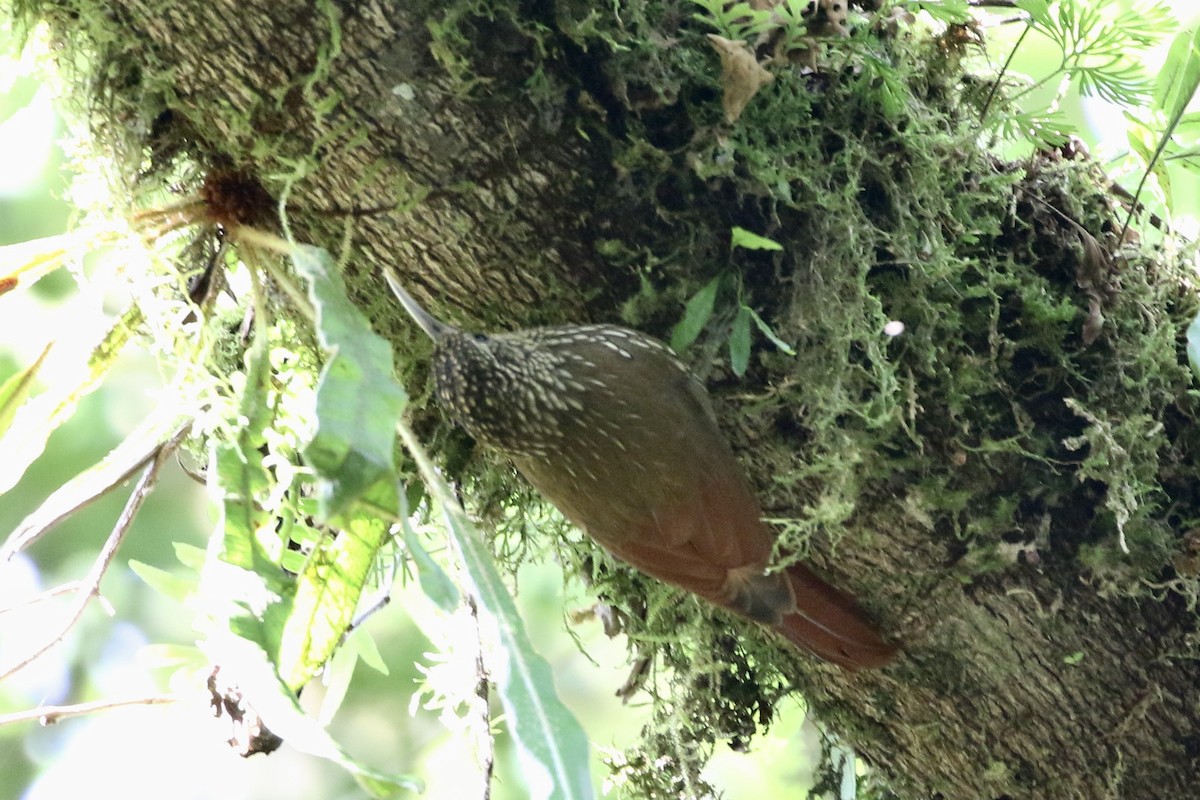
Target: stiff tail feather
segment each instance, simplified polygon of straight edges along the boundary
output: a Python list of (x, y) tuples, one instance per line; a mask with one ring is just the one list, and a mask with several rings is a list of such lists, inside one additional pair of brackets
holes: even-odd
[(827, 583), (802, 564), (796, 564), (786, 570), (796, 599), (796, 611), (783, 617), (774, 628), (791, 642), (849, 670), (879, 668), (892, 661), (898, 650), (898, 646), (884, 642), (877, 628), (866, 619), (863, 612), (851, 597)]

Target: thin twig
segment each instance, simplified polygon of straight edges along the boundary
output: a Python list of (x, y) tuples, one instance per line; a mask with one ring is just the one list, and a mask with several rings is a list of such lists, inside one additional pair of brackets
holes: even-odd
[[(467, 701), (473, 721), (471, 725), (477, 758), (482, 772), (482, 783), (480, 800), (489, 800), (494, 771), (495, 753), (495, 744), (492, 732), (490, 710), (490, 680), (484, 657), (483, 636), (479, 616), (477, 599), (468, 586), (465, 596), (465, 604), (470, 617), (474, 634), (475, 654), (476, 685), (473, 699)], [(455, 539), (449, 536), (448, 545), (458, 563), (463, 563), (463, 555)]]
[(474, 628), (476, 648), (475, 663), (477, 678), (475, 698), (471, 703), (477, 716), (476, 753), (481, 763), (483, 785), (481, 793), (481, 800), (489, 800), (494, 771), (495, 753), (495, 742), (492, 734), (489, 704), (490, 682), (483, 655), (483, 644), (476, 600), (469, 593), (466, 600)]
[(385, 594), (363, 610), (354, 618), (339, 639), (338, 647), (344, 644), (347, 637), (355, 630), (362, 626), (370, 617), (390, 604), (392, 599), (390, 594)]
[(31, 606), (60, 595), (76, 591), (81, 583), (77, 580), (73, 580), (19, 601), (4, 607), (0, 607), (0, 615)]
[(99, 595), (99, 586), (143, 503), (156, 483), (161, 467), (178, 442), (177, 437), (161, 445), (147, 466), (98, 556), (76, 593), (75, 604), (67, 623), (39, 648), (12, 666), (0, 671), (1, 681), (27, 666), (64, 640), (66, 636), (79, 621), (92, 598)]
[(178, 702), (179, 698), (173, 695), (154, 695), (142, 697), (111, 700), (102, 700), (63, 706), (43, 706), (23, 711), (0, 715), (0, 726), (37, 720), (44, 726), (53, 725), (62, 719), (86, 715), (117, 708), (132, 706), (162, 705)]
[(994, 81), (980, 114), (980, 126), (984, 125), (987, 119), (987, 115), (1003, 81), (1004, 77), (1024, 40), (1033, 28), (1032, 22), (1027, 22), (1027, 26), (1015, 43)]
[[(189, 419), (178, 426), (166, 442), (157, 442), (143, 452), (134, 454), (127, 467), (109, 479), (90, 485), (91, 478), (105, 478), (104, 472), (95, 472), (96, 468), (104, 471), (107, 460), (116, 461), (123, 456), (122, 448), (140, 438), (136, 432), (106, 456), (99, 466), (76, 477), (51, 494), (36, 510), (26, 516), (0, 548), (0, 562), (9, 561), (18, 553), (36, 542), (60, 521), (76, 513), (122, 484), (151, 461), (164, 445), (173, 451), (193, 421)], [(152, 419), (139, 430), (144, 431), (156, 424)]]

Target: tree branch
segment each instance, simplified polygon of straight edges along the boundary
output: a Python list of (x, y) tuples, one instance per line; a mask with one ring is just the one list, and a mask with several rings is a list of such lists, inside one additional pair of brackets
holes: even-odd
[(0, 681), (21, 670), (63, 641), (72, 628), (76, 625), (93, 597), (98, 596), (100, 584), (143, 503), (155, 486), (162, 465), (178, 443), (181, 433), (160, 445), (147, 466), (98, 556), (77, 590), (75, 604), (66, 623), (41, 646), (16, 663), (0, 672)]
[(44, 726), (52, 725), (65, 718), (89, 715), (117, 708), (133, 706), (163, 705), (178, 702), (179, 698), (174, 695), (153, 695), (142, 697), (108, 700), (101, 700), (69, 705), (55, 706), (41, 706), (23, 711), (0, 715), (0, 727), (7, 725), (37, 720)]

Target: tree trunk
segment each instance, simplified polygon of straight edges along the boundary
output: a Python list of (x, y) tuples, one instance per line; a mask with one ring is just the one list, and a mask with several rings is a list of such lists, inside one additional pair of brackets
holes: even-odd
[[(1041, 152), (1023, 164), (1002, 164), (977, 148), (978, 90), (960, 74), (955, 43), (872, 23), (867, 62), (836, 40), (814, 45), (815, 73), (785, 63), (733, 124), (723, 119), (720, 62), (688, 2), (598, 4), (509, 0), (103, 2), (26, 3), (74, 53), (85, 50), (100, 152), (142, 188), (172, 181), (221, 193), (220, 175), (253, 178), (275, 199), (290, 184), (289, 215), (296, 236), (339, 252), (350, 225), (346, 283), (379, 331), (400, 344), (418, 339), (384, 288), (380, 268), (391, 264), (430, 310), (479, 331), (586, 320), (622, 321), (661, 336), (683, 315), (683, 302), (711, 279), (722, 275), (716, 310), (692, 359), (715, 395), (720, 416), (781, 534), (781, 552), (809, 551), (816, 568), (855, 593), (906, 649), (894, 667), (856, 675), (803, 659), (734, 620), (712, 614), (658, 654), (677, 668), (708, 646), (728, 662), (718, 676), (687, 676), (675, 699), (697, 722), (687, 736), (739, 739), (785, 691), (800, 691), (824, 722), (869, 759), (900, 798), (1185, 798), (1200, 784), (1200, 661), (1197, 648), (1196, 403), (1180, 333), (1197, 306), (1181, 256), (1116, 240), (1124, 214), (1108, 202), (1099, 170), (1071, 152)], [(791, 358), (758, 334), (746, 375), (734, 377), (723, 347), (743, 302), (799, 351)], [(778, 241), (783, 251), (730, 248), (735, 225)], [(615, 605), (636, 610), (638, 582), (601, 578)], [(630, 613), (632, 627), (676, 635), (679, 620)], [(399, 349), (405, 371), (425, 357)], [(885, 336), (888, 319), (905, 323), (904, 334)], [(737, 626), (743, 646), (721, 631)]]

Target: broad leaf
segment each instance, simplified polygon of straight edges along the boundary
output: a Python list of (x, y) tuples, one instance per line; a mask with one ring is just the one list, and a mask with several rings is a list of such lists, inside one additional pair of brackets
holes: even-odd
[(344, 284), (329, 253), (318, 248), (303, 245), (292, 252), (295, 268), (309, 283), (309, 295), (317, 314), (317, 335), (327, 358), (317, 390), (317, 430), (303, 452), (306, 460), (318, 473), (318, 496), (321, 518), (327, 520), (344, 510), (374, 484), (394, 473), (394, 430), (406, 400), (402, 387), (394, 380), (391, 348), (386, 341), (373, 332), (365, 317), (347, 298)]
[(735, 375), (740, 377), (745, 374), (750, 356), (751, 344), (750, 316), (747, 308), (743, 306), (739, 310), (733, 324), (729, 342), (731, 368)]
[(510, 731), (517, 744), (531, 798), (538, 800), (583, 800), (594, 797), (589, 765), (589, 744), (583, 728), (558, 697), (549, 664), (534, 649), (515, 604), (496, 568), (481, 535), (467, 517), (411, 430), (402, 422), (400, 426), (401, 435), (417, 463), (429, 489), (438, 500), (445, 514), (451, 534), (463, 556), (464, 565), (480, 607), (481, 616), (494, 624), (503, 654), (503, 662), (492, 667), (497, 680)]
[(686, 307), (683, 319), (673, 328), (671, 339), (671, 348), (677, 352), (681, 352), (691, 345), (699, 335), (711, 317), (720, 280), (720, 276), (715, 277), (690, 299)]
[(756, 250), (783, 251), (783, 246), (775, 241), (751, 232), (740, 227), (734, 226), (731, 231), (731, 247)]

